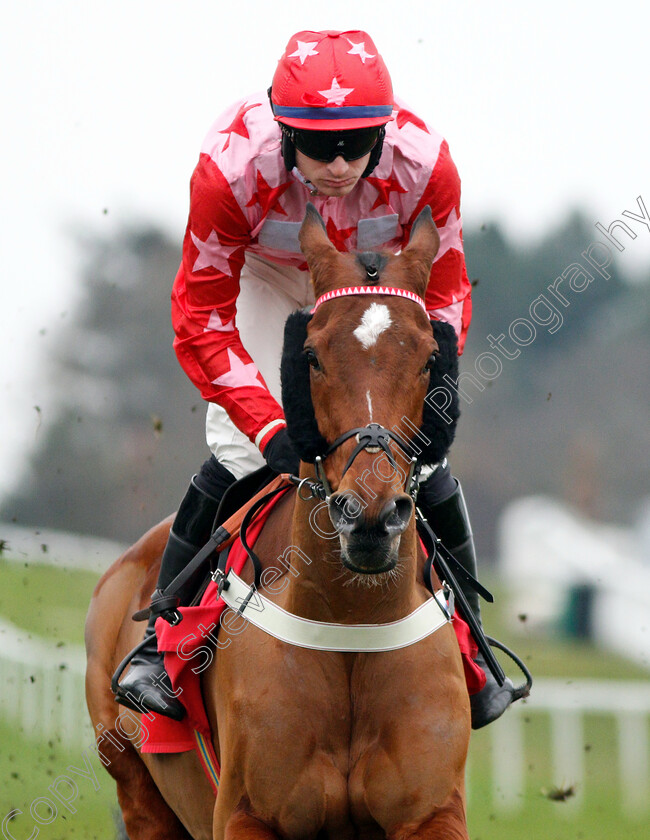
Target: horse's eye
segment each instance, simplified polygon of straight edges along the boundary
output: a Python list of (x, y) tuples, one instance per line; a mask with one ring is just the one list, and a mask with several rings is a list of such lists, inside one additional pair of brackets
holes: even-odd
[(316, 370), (320, 370), (320, 366), (317, 355), (314, 350), (310, 348), (306, 348), (304, 352), (307, 359), (309, 365)]
[(438, 354), (434, 351), (429, 357), (426, 363), (423, 368), (422, 373), (426, 373), (432, 369), (434, 365)]

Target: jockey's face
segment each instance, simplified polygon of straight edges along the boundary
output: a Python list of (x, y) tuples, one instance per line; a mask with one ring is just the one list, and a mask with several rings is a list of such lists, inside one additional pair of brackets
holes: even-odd
[(370, 153), (351, 161), (347, 161), (340, 155), (330, 162), (317, 161), (308, 157), (296, 149), (296, 164), (301, 173), (322, 196), (346, 196), (353, 190), (367, 166), (370, 158)]

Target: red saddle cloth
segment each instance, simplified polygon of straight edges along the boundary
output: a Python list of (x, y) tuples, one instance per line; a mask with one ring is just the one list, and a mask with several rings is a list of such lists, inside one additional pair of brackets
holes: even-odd
[[(219, 649), (232, 644), (232, 637), (242, 630), (243, 619), (231, 612), (225, 615), (225, 602), (217, 597), (217, 586), (211, 580), (199, 606), (178, 608), (184, 620), (173, 626), (161, 618), (156, 623), (159, 651), (164, 652), (165, 666), (176, 694), (185, 706), (188, 715), (180, 722), (152, 713), (142, 716), (143, 738), (142, 753), (174, 753), (196, 749), (216, 790), (215, 771), (209, 767), (217, 762), (211, 747), (211, 732), (201, 693), (200, 674), (209, 666)], [(452, 622), (459, 644), (469, 693), (474, 694), (482, 689), (486, 680), (484, 672), (473, 660), (478, 651), (465, 620), (455, 615)], [(247, 542), (253, 546), (277, 498), (274, 498), (260, 511), (247, 531)], [(240, 542), (237, 538), (231, 546), (226, 569), (233, 568), (238, 575), (249, 558)]]

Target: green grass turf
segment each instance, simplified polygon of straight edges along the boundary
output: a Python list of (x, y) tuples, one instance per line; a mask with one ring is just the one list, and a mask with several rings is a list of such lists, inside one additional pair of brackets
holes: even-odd
[(0, 559), (0, 616), (21, 628), (48, 639), (74, 644), (83, 644), (83, 629), (90, 598), (99, 576), (89, 572), (61, 569), (36, 563), (4, 561)]
[[(112, 840), (116, 836), (113, 813), (116, 807), (115, 786), (93, 751), (71, 750), (63, 747), (56, 739), (41, 741), (28, 737), (19, 726), (0, 721), (0, 822), (14, 810), (21, 811), (8, 824), (6, 837), (14, 836), (18, 840), (30, 837), (35, 828), (39, 830), (38, 840)], [(50, 785), (59, 791), (63, 800), (70, 799), (68, 806), (53, 794)], [(78, 793), (61, 778), (66, 776), (76, 783)], [(70, 765), (78, 768), (83, 774), (75, 774), (69, 770)], [(37, 820), (29, 813), (33, 805), (36, 809)]]
[[(614, 720), (609, 715), (586, 715), (585, 727), (584, 786), (582, 790), (575, 786), (570, 778), (556, 778), (551, 764), (549, 719), (544, 715), (526, 715), (525, 737), (527, 762), (525, 784), (518, 809), (510, 813), (498, 809), (499, 791), (494, 789), (490, 769), (492, 752), (495, 748), (489, 728), (473, 733), (470, 751), (468, 819), (471, 840), (513, 840), (523, 838), (534, 840), (632, 840), (647, 840), (650, 835), (650, 812), (633, 819), (623, 813), (616, 764), (617, 758)], [(549, 795), (562, 790), (568, 797), (563, 800), (553, 800)]]
[[(64, 840), (71, 837), (80, 840), (113, 840), (115, 833), (112, 813), (116, 803), (114, 783), (92, 751), (85, 754), (96, 780), (67, 771), (70, 765), (89, 772), (80, 748), (72, 750), (62, 745), (57, 738), (47, 741), (37, 739), (25, 732), (20, 724), (0, 719), (0, 822), (13, 810), (23, 811), (8, 823), (7, 828), (18, 840), (29, 837), (36, 825), (39, 840)], [(66, 647), (83, 645), (83, 629), (89, 601), (98, 576), (87, 572), (66, 570), (30, 562), (11, 562), (0, 560), (0, 617), (44, 640), (56, 643), (64, 659)], [(61, 776), (67, 776), (77, 782), (78, 794), (67, 808), (48, 788)], [(29, 812), (35, 800), (38, 814), (45, 820), (54, 816), (49, 824), (37, 823)], [(63, 797), (73, 797), (74, 791), (64, 780), (58, 785)], [(37, 800), (49, 800), (57, 809), (55, 817), (47, 802)]]

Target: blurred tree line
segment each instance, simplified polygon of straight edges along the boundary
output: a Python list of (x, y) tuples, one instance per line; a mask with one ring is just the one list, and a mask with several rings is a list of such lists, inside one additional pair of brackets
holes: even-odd
[(58, 405), (57, 418), (43, 426), (40, 442), (28, 458), (28, 466), (15, 491), (1, 506), (0, 519), (15, 520), (20, 524), (45, 526), (131, 541), (176, 508), (191, 477), (205, 457), (202, 400), (177, 363), (172, 346), (170, 319), (170, 288), (180, 260), (180, 248), (158, 229), (141, 226), (125, 229), (110, 238), (88, 235), (79, 239), (81, 296), (78, 310), (70, 317), (68, 328), (59, 335), (56, 352), (49, 358), (47, 381)]
[[(561, 496), (582, 512), (612, 520), (630, 521), (640, 497), (650, 492), (645, 454), (650, 448), (650, 428), (647, 413), (650, 402), (650, 283), (629, 285), (612, 264), (608, 281), (592, 270), (593, 280), (579, 293), (562, 284), (567, 303), (562, 305), (547, 289), (570, 264), (587, 264), (580, 254), (599, 237), (583, 215), (575, 212), (533, 245), (511, 241), (495, 223), (464, 232), (468, 269), (473, 282), (474, 318), (461, 366), (463, 381), (462, 415), (451, 458), (452, 467), (463, 482), (481, 552), (493, 553), (498, 513), (509, 500), (521, 495), (543, 492)], [(45, 429), (13, 493), (1, 502), (0, 519), (132, 541), (176, 507), (191, 477), (208, 453), (204, 440), (204, 403), (178, 366), (172, 347), (168, 294), (180, 259), (180, 245), (155, 228), (140, 225), (124, 229), (111, 237), (89, 236), (80, 241), (82, 298), (71, 328), (59, 336), (57, 352), (49, 360), (49, 379), (57, 393), (58, 415)], [(556, 306), (559, 315), (545, 327), (532, 321), (530, 306), (541, 295)], [(536, 329), (529, 344), (514, 344), (509, 332), (526, 341), (525, 319)], [(502, 334), (501, 353), (493, 343)]]

